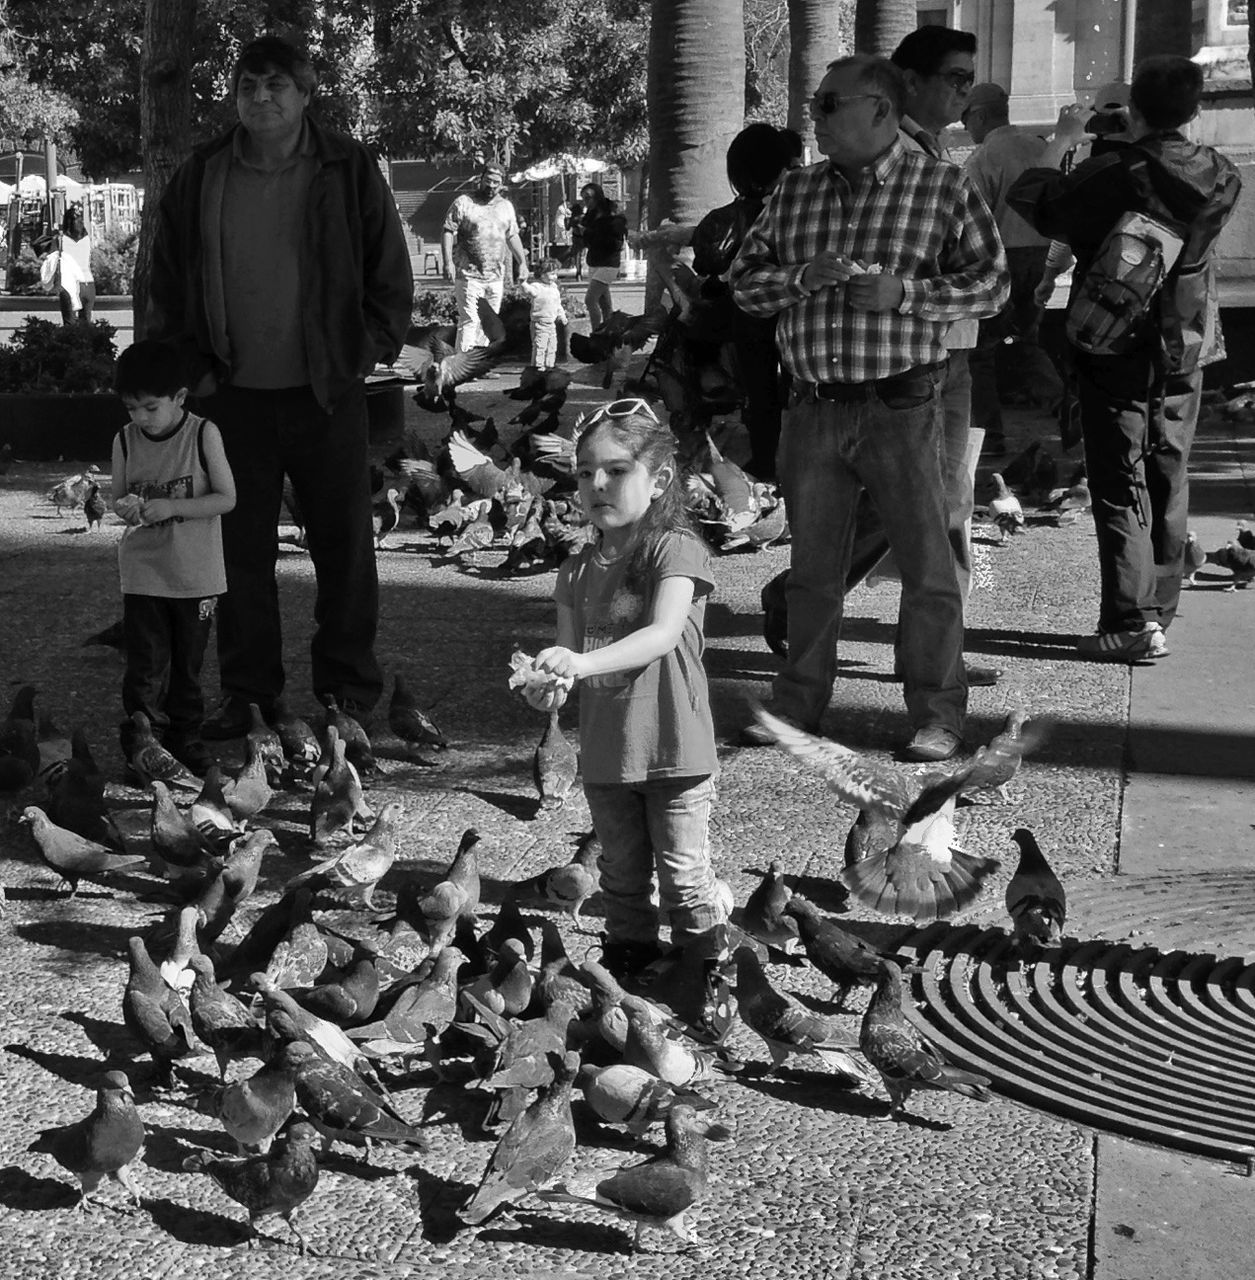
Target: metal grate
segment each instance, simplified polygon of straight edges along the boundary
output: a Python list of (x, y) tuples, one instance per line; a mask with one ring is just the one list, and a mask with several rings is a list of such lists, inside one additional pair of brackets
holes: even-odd
[(914, 951), (923, 971), (912, 979), (916, 1007), (906, 1012), (955, 1063), (990, 1076), (995, 1092), (1021, 1103), (1105, 1131), (1178, 1150), (1252, 1165), (1255, 1150), (1255, 967), (1244, 960), (1099, 941), (1067, 940), (1030, 966), (1015, 966), (1007, 933), (1000, 929), (937, 924), (908, 933), (895, 945)]

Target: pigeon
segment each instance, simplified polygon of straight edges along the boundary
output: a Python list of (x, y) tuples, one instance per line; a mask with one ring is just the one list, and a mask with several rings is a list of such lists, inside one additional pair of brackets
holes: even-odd
[(97, 881), (111, 874), (146, 865), (146, 859), (117, 853), (104, 845), (53, 824), (41, 808), (27, 805), (18, 821), (30, 828), (42, 859), (69, 888), (69, 896), (73, 897), (82, 879)]
[(372, 1141), (396, 1143), (421, 1152), (429, 1149), (429, 1142), (421, 1132), (392, 1114), (384, 1098), (374, 1092), (351, 1067), (321, 1058), (311, 1045), (298, 1041), (287, 1045), (283, 1051), (285, 1061), (294, 1066), (296, 1099), (323, 1137), (325, 1151), (335, 1141), (366, 1146), (368, 1154)]
[(1066, 892), (1050, 867), (1031, 831), (1022, 827), (1015, 830), (1012, 837), (1020, 850), (1019, 864), (1006, 890), (1006, 905), (1013, 925), (1013, 945), (1021, 956), (1036, 954), (1041, 948), (1059, 942), (1066, 917)]
[(967, 762), (940, 776), (934, 776), (908, 808), (903, 818), (904, 825), (921, 822), (940, 809), (949, 798), (961, 795), (970, 799), (975, 792), (992, 791), (1003, 799), (1005, 786), (1016, 776), (1025, 755), (1035, 750), (1045, 741), (1049, 727), (1048, 721), (1040, 719), (1029, 722), (1024, 708), (1013, 708), (1006, 717), (1002, 730), (987, 744), (979, 748)]
[(355, 821), (371, 811), (366, 807), (358, 772), (346, 759), (346, 746), (339, 736), (333, 724), (326, 729), (324, 754), (328, 762), (324, 771), (321, 760), (315, 771), (314, 793), (311, 802), (310, 837), (315, 847), (321, 848), (343, 833), (352, 836)]
[(1236, 541), (1238, 546), (1244, 550), (1255, 551), (1255, 529), (1250, 522), (1243, 520), (1237, 522), (1236, 529)]
[(1032, 483), (1038, 460), (1044, 451), (1043, 442), (1034, 439), (1019, 453), (1003, 466), (1001, 473), (1006, 485), (1021, 488), (1029, 487)]
[(80, 1185), (79, 1210), (89, 1208), (91, 1194), (106, 1176), (112, 1176), (122, 1183), (135, 1205), (140, 1205), (140, 1193), (130, 1168), (141, 1155), (145, 1136), (143, 1124), (135, 1107), (128, 1077), (121, 1071), (106, 1072), (98, 1087), (95, 1107), (89, 1115), (67, 1125), (44, 1130), (27, 1150), (50, 1154), (64, 1168), (75, 1175)]
[(293, 713), (284, 699), (280, 697), (274, 702), (273, 726), (280, 743), (283, 754), (296, 777), (307, 777), (317, 762), (321, 753), (318, 740), (311, 727), (305, 720)]
[(189, 810), (189, 815), (194, 826), (215, 849), (220, 849), (241, 834), (242, 830), (226, 801), (224, 793), (224, 782), (220, 765), (210, 764), (198, 793)]
[(1255, 580), (1255, 551), (1230, 542), (1215, 551), (1206, 553), (1205, 562), (1227, 569), (1231, 572), (1233, 579), (1229, 589), (1244, 589)]
[(150, 827), (152, 846), (168, 868), (193, 869), (203, 867), (214, 854), (206, 838), (193, 822), (189, 812), (185, 813), (177, 808), (166, 785), (158, 779), (149, 784), (153, 799)]
[(383, 807), (371, 828), (360, 841), (345, 848), (337, 857), (324, 861), (290, 881), (288, 888), (308, 883), (316, 892), (325, 887), (347, 889), (353, 901), (359, 900), (368, 910), (373, 908), (373, 893), (378, 884), (390, 869), (397, 855), (397, 824), (403, 812), (402, 803), (393, 801)]
[(294, 1211), (312, 1195), (318, 1183), (319, 1171), (314, 1149), (316, 1130), (311, 1124), (300, 1122), (291, 1126), (268, 1153), (242, 1158), (216, 1157), (202, 1151), (187, 1157), (182, 1164), (185, 1171), (206, 1173), (228, 1196), (248, 1210), (249, 1246), (253, 1247), (257, 1238), (256, 1220), (270, 1216), (281, 1216), (298, 1239), (301, 1257), (313, 1252), (293, 1220)]
[(189, 1012), (181, 997), (164, 982), (141, 937), (133, 936), (128, 941), (130, 972), (123, 995), (122, 1007), (124, 1022), (152, 1059), (157, 1071), (158, 1083), (167, 1086), (173, 1085), (173, 1062), (192, 1053), (193, 1030)]
[(345, 746), (345, 754), (348, 760), (361, 774), (374, 774), (377, 768), (368, 735), (360, 722), (340, 708), (335, 697), (329, 694), (323, 697), (325, 708), (324, 728), (334, 727)]
[(985, 880), (999, 865), (997, 861), (952, 848), (954, 799), (952, 794), (934, 811), (908, 825), (907, 813), (925, 797), (930, 783), (946, 784), (951, 775), (931, 773), (916, 775), (867, 759), (828, 739), (817, 737), (756, 707), (757, 720), (773, 735), (777, 746), (798, 758), (804, 765), (823, 774), (830, 789), (847, 802), (889, 821), (885, 829), (891, 843), (848, 866), (839, 878), (861, 903), (885, 913), (911, 915), (919, 922), (947, 918), (979, 897)]
[(647, 1071), (677, 1088), (683, 1088), (712, 1079), (718, 1061), (713, 1054), (692, 1048), (667, 1036), (662, 1027), (633, 997), (629, 996), (622, 1001), (629, 1023), (623, 1061)]
[(308, 883), (297, 886), (289, 885), (286, 892), (296, 892), (291, 915), (292, 924), (285, 936), (277, 942), (265, 968), (265, 976), (281, 989), (313, 986), (327, 967), (329, 954), (328, 938), (313, 920), (310, 908), (314, 890)]
[(884, 959), (876, 988), (861, 1023), (859, 1046), (864, 1057), (879, 1072), (890, 1099), (891, 1115), (896, 1119), (905, 1115), (905, 1104), (912, 1090), (927, 1089), (953, 1092), (981, 1101), (990, 1100), (989, 1078), (947, 1064), (937, 1050), (928, 1043), (903, 1012), (903, 992), (900, 969), (894, 961)]
[(761, 882), (751, 893), (742, 912), (741, 927), (744, 931), (768, 948), (791, 956), (798, 948), (799, 943), (797, 923), (784, 913), (792, 893), (783, 879), (783, 863), (778, 859), (773, 859)]
[(67, 766), (73, 751), (71, 739), (58, 729), (48, 714), (42, 712), (37, 718), (36, 744), (39, 760), (36, 777), (47, 787), (55, 785)]
[(188, 1005), (192, 1028), (196, 1035), (214, 1054), (222, 1079), (225, 1083), (228, 1064), (239, 1057), (262, 1057), (262, 1028), (241, 1002), (217, 985), (212, 959), (202, 954), (194, 954), (188, 962), (195, 975), (188, 997)]
[(200, 793), (203, 781), (183, 765), (164, 747), (154, 737), (149, 720), (143, 712), (137, 711), (130, 716), (137, 732), (131, 749), (130, 766), (143, 786), (155, 780), (164, 782), (168, 786), (189, 791), (194, 794)]
[(440, 951), (427, 977), (405, 984), (393, 1000), (384, 999), (388, 1006), (383, 1016), (363, 1025), (350, 1028), (349, 1034), (365, 1054), (376, 1058), (396, 1053), (403, 1057), (417, 1054), (439, 1039), (456, 1015), (458, 998), (458, 974), (465, 957), (457, 947), (449, 946)]
[(264, 1063), (254, 1074), (225, 1084), (217, 1098), (215, 1113), (227, 1134), (234, 1140), (241, 1155), (251, 1151), (268, 1151), (273, 1139), (295, 1109), (295, 1064), (281, 1051), (276, 1060)]
[(374, 960), (368, 955), (357, 957), (339, 977), (323, 981), (311, 987), (291, 989), (293, 996), (303, 1007), (319, 1016), (346, 1028), (365, 1022), (374, 1012), (380, 995), (380, 976)]
[(550, 919), (541, 919), (539, 923), (541, 938), (540, 966), (535, 989), (541, 1004), (547, 1007), (560, 1000), (570, 1004), (575, 1017), (582, 1018), (593, 1010), (592, 985), (587, 973), (573, 964), (568, 954), (557, 926)]
[(523, 942), (514, 937), (506, 937), (496, 950), (497, 957), (489, 971), (465, 985), (464, 991), (495, 1012), (506, 1017), (520, 1016), (530, 1005), (535, 983)]
[(223, 796), (229, 811), (237, 822), (243, 823), (261, 813), (273, 799), (274, 793), (268, 778), (268, 761), (273, 758), (271, 747), (264, 739), (250, 731), (246, 745), (246, 760), (240, 771), (223, 785)]
[(552, 1180), (575, 1152), (576, 1139), (571, 1112), (571, 1089), (581, 1062), (577, 1053), (551, 1054), (552, 1081), (540, 1088), (536, 1097), (519, 1116), (513, 1119), (497, 1143), (476, 1191), (468, 1204), (458, 1211), (458, 1216), (469, 1225), (478, 1225), (488, 1219), (503, 1205), (536, 1190)]
[(853, 985), (874, 986), (880, 973), (881, 954), (862, 940), (821, 915), (812, 903), (795, 893), (784, 908), (786, 912), (797, 924), (801, 941), (808, 958), (836, 987), (837, 1003), (843, 1005)]
[(96, 464), (90, 464), (84, 473), (74, 473), (63, 478), (54, 485), (47, 495), (47, 499), (55, 508), (59, 517), (64, 507), (72, 511), (81, 506), (92, 484), (97, 482), (94, 478), (102, 474)]
[(996, 472), (991, 474), (990, 479), (995, 489), (995, 494), (988, 506), (994, 523), (999, 530), (999, 542), (1005, 541), (1006, 537), (1020, 532), (1025, 524), (1025, 517), (1019, 500), (1010, 490), (1003, 476)]
[(693, 1107), (683, 1104), (672, 1106), (666, 1118), (667, 1145), (664, 1151), (638, 1164), (621, 1167), (613, 1172), (597, 1171), (591, 1175), (593, 1185), (570, 1184), (589, 1194), (574, 1194), (567, 1186), (535, 1192), (538, 1198), (553, 1203), (588, 1204), (635, 1223), (632, 1251), (639, 1249), (642, 1230), (647, 1224), (668, 1228), (689, 1247), (699, 1243), (685, 1216), (705, 1195), (708, 1175), (708, 1155), (702, 1123)]
[(94, 527), (99, 528), (108, 509), (107, 505), (101, 494), (99, 484), (94, 482), (89, 485), (83, 501), (83, 507), (86, 520), (86, 527), (89, 532)]
[(418, 917), (413, 923), (421, 924), (433, 951), (437, 951), (451, 940), (459, 917), (475, 915), (480, 899), (481, 885), (478, 867), (478, 847), (481, 838), (477, 829), (469, 827), (463, 834), (457, 851), (443, 879), (415, 904)]
[(372, 512), (372, 524), (375, 546), (378, 551), (384, 549), (385, 540), (388, 534), (397, 528), (400, 519), (399, 502), (402, 496), (401, 491), (394, 487), (389, 487), (385, 492), (382, 500), (374, 504)]
[(505, 353), (507, 338), (503, 323), (486, 300), (481, 298), (476, 302), (480, 326), (488, 340), (486, 344), (460, 352), (453, 350), (453, 326), (411, 326), (394, 365), (422, 383), (413, 397), (419, 405), (430, 412), (441, 412), (456, 405), (456, 388), (464, 383), (481, 378), (492, 370)]
[(388, 724), (393, 733), (405, 743), (443, 751), (448, 745), (446, 738), (420, 708), (408, 688), (405, 677), (397, 672), (394, 676), (394, 687), (388, 710)]
[(534, 754), (534, 779), (540, 798), (540, 809), (545, 810), (562, 809), (575, 782), (578, 771), (578, 753), (563, 733), (558, 720), (558, 709), (549, 711), (548, 721)]
[(1195, 532), (1191, 530), (1186, 532), (1183, 556), (1183, 576), (1185, 584), (1192, 587), (1196, 585), (1196, 574), (1206, 563), (1206, 554)]
[(737, 974), (736, 996), (740, 1017), (765, 1043), (771, 1056), (771, 1072), (775, 1072), (794, 1054), (818, 1056), (848, 1082), (858, 1085), (869, 1083), (865, 1073), (848, 1052), (855, 1045), (833, 1021), (807, 1010), (794, 998), (773, 988), (763, 970), (758, 955), (752, 947), (743, 944), (734, 954)]
[(83, 730), (77, 727), (71, 734), (71, 757), (50, 787), (45, 811), (52, 823), (121, 852), (125, 849), (122, 835), (104, 803), (104, 779), (94, 761)]
[(527, 902), (542, 901), (568, 911), (576, 928), (582, 931), (581, 910), (588, 898), (597, 891), (599, 880), (597, 865), (601, 852), (600, 842), (593, 830), (579, 839), (575, 854), (569, 862), (548, 868), (530, 879), (518, 882), (512, 886), (511, 895), (516, 901)]
[(1067, 486), (1054, 489), (1047, 496), (1046, 500), (1042, 505), (1041, 510), (1054, 516), (1056, 524), (1063, 525), (1075, 522), (1081, 514), (1091, 509), (1092, 499), (1083, 463), (1078, 465)]
[(34, 700), (36, 693), (34, 686), (26, 685), (19, 689), (14, 697), (9, 714), (0, 725), (0, 755), (14, 756), (23, 762), (29, 771), (30, 776), (34, 777), (40, 769), (40, 761), (37, 729), (34, 710)]
[(268, 725), (257, 703), (249, 703), (250, 724), (246, 738), (249, 749), (256, 752), (262, 759), (269, 777), (276, 785), (281, 778), (285, 761), (285, 754), (282, 740), (276, 729)]
[(634, 1137), (641, 1137), (655, 1124), (664, 1122), (672, 1107), (678, 1104), (691, 1106), (696, 1110), (712, 1109), (716, 1104), (694, 1090), (678, 1089), (642, 1068), (620, 1063), (600, 1067), (589, 1065), (581, 1067), (577, 1080), (586, 1103), (599, 1119), (609, 1124), (623, 1124)]

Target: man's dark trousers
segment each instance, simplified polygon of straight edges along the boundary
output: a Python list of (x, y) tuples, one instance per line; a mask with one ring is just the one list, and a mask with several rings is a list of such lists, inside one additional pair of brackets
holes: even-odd
[(305, 523), (307, 544), (317, 579), (311, 658), (313, 692), (320, 698), (329, 693), (369, 710), (382, 692), (382, 676), (374, 654), (379, 597), (373, 537), (364, 387), (357, 385), (340, 400), (330, 414), (322, 410), (308, 387), (268, 390), (223, 387), (205, 402), (204, 411), (219, 426), (237, 489), (236, 507), (222, 518), (228, 590), (218, 613), (218, 652), (223, 692), (269, 710), (284, 688), (280, 615), (275, 569), (278, 550), (277, 529), (285, 472), (290, 480)]
[(1101, 587), (1099, 630), (1124, 632), (1154, 621), (1166, 628), (1174, 618), (1179, 598), (1188, 512), (1188, 461), (1200, 404), (1202, 373), (1167, 374), (1157, 371), (1150, 350), (1117, 356), (1096, 356), (1074, 350), (1086, 463), (1098, 544)]

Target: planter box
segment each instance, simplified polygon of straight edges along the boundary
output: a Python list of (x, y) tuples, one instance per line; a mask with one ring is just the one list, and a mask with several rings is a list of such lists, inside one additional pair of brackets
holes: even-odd
[(8, 442), (17, 458), (36, 461), (63, 458), (110, 462), (113, 437), (128, 419), (125, 410), (115, 395), (0, 393), (0, 444)]

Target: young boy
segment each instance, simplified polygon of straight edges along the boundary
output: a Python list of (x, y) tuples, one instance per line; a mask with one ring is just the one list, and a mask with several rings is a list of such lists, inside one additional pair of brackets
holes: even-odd
[(175, 348), (158, 341), (139, 341), (123, 351), (118, 361), (114, 387), (131, 419), (115, 438), (112, 454), (113, 508), (128, 526), (118, 547), (127, 663), (122, 694), (127, 719), (120, 726), (122, 751), (129, 761), (136, 731), (129, 717), (142, 710), (169, 751), (196, 774), (203, 774), (211, 761), (200, 734), (204, 713), (200, 671), (218, 596), (226, 591), (220, 517), (236, 505), (235, 485), (217, 426), (184, 408), (188, 389)]
[(557, 322), (568, 323), (557, 281), (560, 264), (553, 257), (545, 257), (538, 265), (535, 278), (524, 282), (523, 287), (531, 297), (531, 311), (530, 326), (532, 341), (532, 364), (538, 369), (543, 370), (555, 367), (557, 352)]

